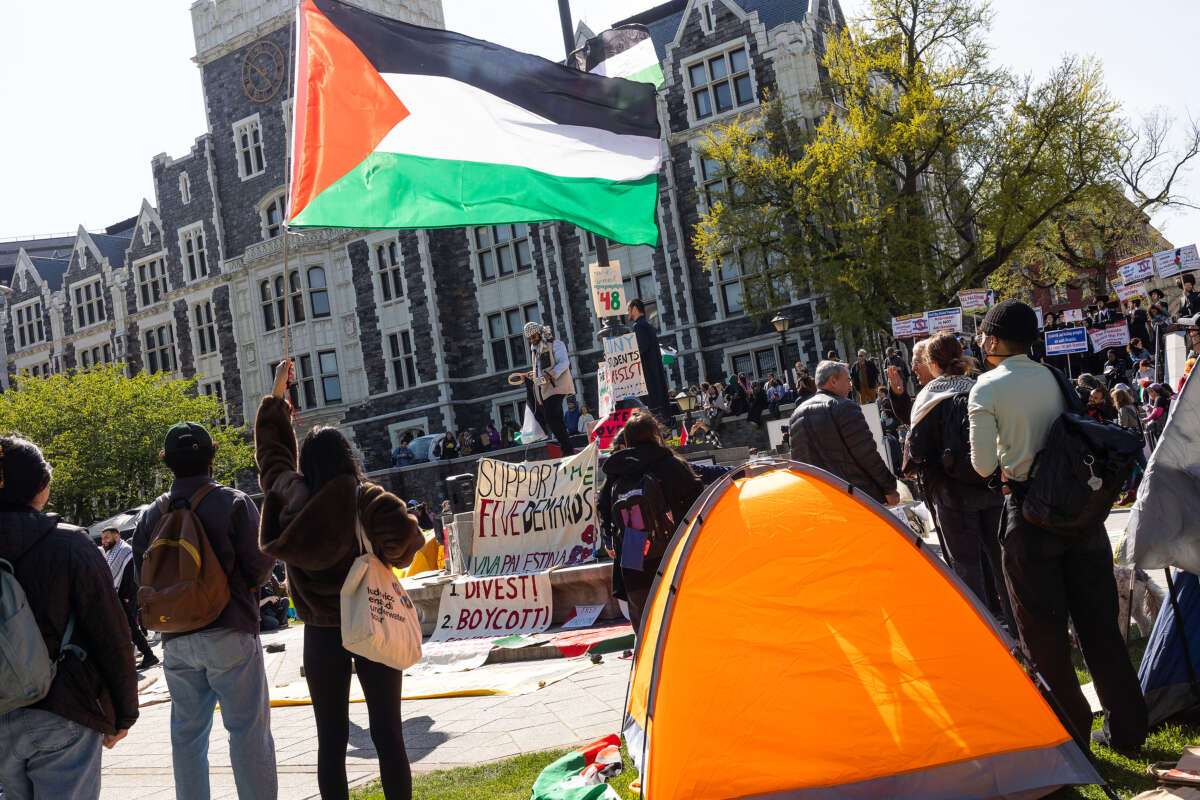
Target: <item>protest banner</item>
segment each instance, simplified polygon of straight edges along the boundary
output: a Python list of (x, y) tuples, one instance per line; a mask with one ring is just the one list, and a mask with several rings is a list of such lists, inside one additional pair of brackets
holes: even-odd
[(986, 311), (988, 307), (987, 302), (988, 289), (966, 289), (958, 292), (958, 297), (962, 310), (969, 313)]
[(596, 444), (600, 451), (607, 451), (611, 449), (613, 439), (621, 430), (637, 408), (622, 408), (613, 410), (608, 416), (601, 419), (589, 436), (589, 441)]
[(514, 463), (487, 458), (479, 459), (476, 486), (472, 554), (469, 572), (475, 576), (492, 576), (535, 572), (566, 564), (584, 563), (593, 557), (598, 537), (596, 510), (596, 480), (598, 449), (590, 446), (573, 456), (543, 461)]
[(533, 574), (492, 577), (461, 577), (444, 585), (434, 630), (429, 641), (442, 642), (543, 632), (550, 626), (553, 610), (550, 577), (546, 571)]
[(1115, 347), (1122, 347), (1128, 343), (1130, 339), (1129, 328), (1127, 322), (1122, 321), (1109, 324), (1103, 328), (1088, 330), (1091, 338), (1094, 351), (1098, 353), (1108, 348)]
[(1119, 300), (1123, 302), (1127, 301), (1135, 297), (1140, 297), (1145, 296), (1145, 285), (1143, 281), (1133, 283), (1129, 283), (1120, 278), (1116, 278), (1111, 281), (1113, 289)]
[(927, 311), (925, 315), (928, 333), (932, 335), (945, 331), (953, 333), (962, 332), (963, 328), (961, 308), (950, 308), (946, 309)]
[(606, 338), (604, 342), (605, 361), (608, 367), (607, 374), (614, 400), (647, 395), (647, 389), (640, 352), (635, 333), (628, 334)]
[(1060, 355), (1084, 352), (1088, 352), (1088, 334), (1085, 328), (1079, 327), (1044, 332), (1046, 355)]
[(916, 336), (923, 336), (927, 334), (928, 328), (924, 312), (892, 318), (892, 324), (893, 338), (908, 338)]
[(1065, 322), (1083, 322), (1083, 313), (1082, 309), (1067, 309), (1062, 312), (1062, 320)]
[(600, 362), (597, 366), (598, 400), (598, 419), (602, 420), (610, 414), (614, 406), (614, 400), (611, 386), (608, 380), (607, 366), (607, 362)]
[(1154, 254), (1156, 269), (1160, 278), (1172, 277), (1183, 272), (1200, 270), (1200, 255), (1195, 244), (1180, 248), (1162, 251)]
[(589, 265), (589, 270), (594, 308), (598, 317), (614, 316), (626, 313), (626, 301), (620, 266), (619, 262), (613, 260), (610, 264), (604, 265), (593, 263)]
[(1148, 251), (1126, 259), (1117, 264), (1117, 271), (1122, 280), (1127, 284), (1133, 284), (1154, 276), (1155, 260), (1153, 254)]

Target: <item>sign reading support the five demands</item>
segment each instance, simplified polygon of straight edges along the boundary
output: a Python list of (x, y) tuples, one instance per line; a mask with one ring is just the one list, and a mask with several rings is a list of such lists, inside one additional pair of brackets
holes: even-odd
[(1045, 347), (1047, 355), (1059, 355), (1076, 353), (1089, 351), (1087, 330), (1082, 327), (1078, 327), (1045, 332)]
[(476, 577), (530, 573), (558, 566), (584, 563), (593, 557), (598, 537), (596, 498), (597, 446), (591, 445), (575, 455), (566, 458), (534, 462), (512, 463), (486, 458), (479, 459), (476, 486), (472, 554), (469, 572)]
[(550, 626), (552, 614), (552, 593), (549, 573), (541, 572), (537, 574), (480, 578), (464, 576), (444, 585), (435, 628), (430, 640), (438, 642), (542, 632)]
[(619, 262), (614, 261), (607, 265), (602, 265), (595, 263), (589, 265), (589, 269), (594, 306), (598, 317), (614, 316), (626, 313), (626, 300)]
[(640, 352), (635, 333), (629, 333), (619, 336), (611, 337), (604, 340), (605, 361), (608, 367), (608, 379), (614, 400), (618, 401), (627, 397), (639, 397), (647, 394), (647, 389)]

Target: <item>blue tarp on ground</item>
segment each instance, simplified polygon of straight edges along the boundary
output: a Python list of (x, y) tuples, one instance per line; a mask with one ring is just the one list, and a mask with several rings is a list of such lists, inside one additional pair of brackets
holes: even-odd
[[(1139, 670), (1139, 681), (1148, 706), (1150, 725), (1154, 726), (1175, 715), (1200, 705), (1200, 688), (1193, 687), (1183, 644), (1176, 625), (1174, 609), (1169, 601), (1164, 603), (1152, 630)], [(1200, 671), (1200, 581), (1194, 574), (1175, 569), (1172, 573), (1176, 595), (1193, 665)]]

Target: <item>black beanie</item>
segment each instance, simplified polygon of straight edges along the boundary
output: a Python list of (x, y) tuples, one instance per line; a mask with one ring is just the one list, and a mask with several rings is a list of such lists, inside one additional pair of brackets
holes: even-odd
[(40, 450), (34, 443), (22, 437), (16, 435), (0, 437), (0, 506), (26, 506), (51, 481), (51, 469)]
[(988, 311), (980, 327), (985, 334), (993, 335), (1002, 340), (1024, 344), (1028, 344), (1037, 338), (1038, 324), (1036, 313), (1030, 306), (1016, 299), (1009, 299), (1001, 302)]

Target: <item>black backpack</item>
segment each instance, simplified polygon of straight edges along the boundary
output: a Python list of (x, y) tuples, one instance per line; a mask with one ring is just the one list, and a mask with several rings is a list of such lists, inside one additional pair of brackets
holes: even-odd
[(1137, 454), (1142, 450), (1142, 439), (1137, 433), (1113, 424), (1099, 422), (1087, 417), (1078, 398), (1060, 371), (1048, 367), (1054, 375), (1066, 402), (1066, 410), (1053, 424), (1032, 466), (1025, 496), (1022, 501), (1022, 516), (1031, 523), (1060, 535), (1080, 535), (1103, 523), (1135, 467)]
[(630, 564), (625, 557), (624, 548), (638, 546), (643, 560), (648, 561), (662, 557), (674, 532), (675, 524), (658, 480), (652, 473), (647, 472), (640, 475), (620, 475), (615, 478), (612, 490), (612, 520), (618, 531), (622, 531), (620, 551), (617, 555), (618, 562), (627, 567), (637, 569), (642, 568)]
[(983, 488), (989, 484), (989, 477), (979, 475), (972, 465), (970, 454), (968, 403), (969, 394), (964, 392), (942, 402), (946, 406), (942, 411), (942, 425), (941, 432), (942, 450), (940, 460), (944, 473), (955, 482)]

